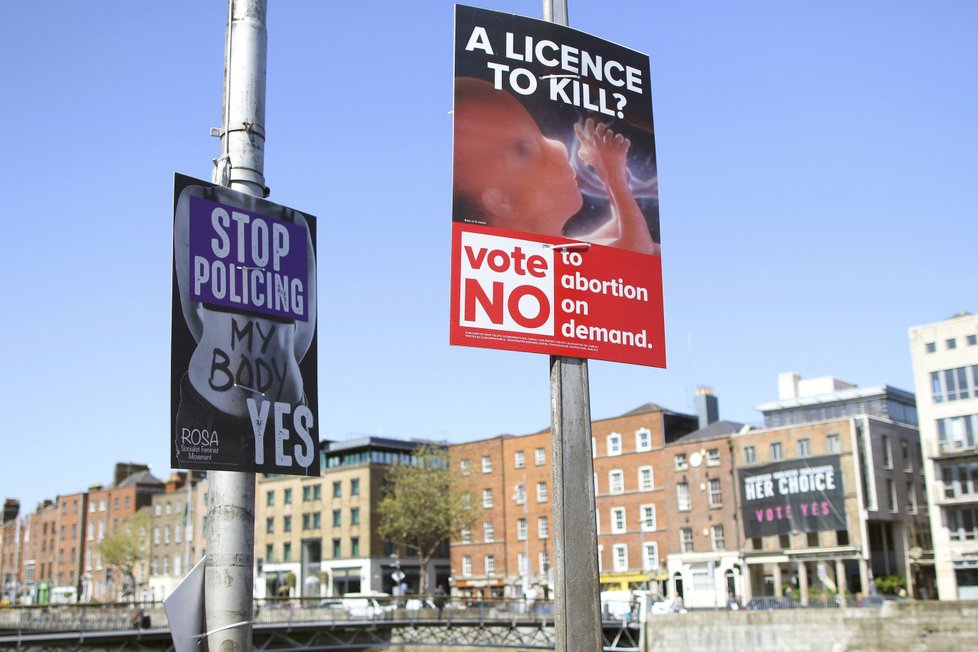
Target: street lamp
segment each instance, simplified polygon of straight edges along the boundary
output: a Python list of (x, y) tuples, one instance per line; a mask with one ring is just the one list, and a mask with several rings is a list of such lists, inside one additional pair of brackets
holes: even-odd
[(521, 485), (517, 485), (514, 495), (514, 500), (519, 501), (521, 497), (522, 499), (525, 529), (524, 534), (524, 551), (525, 559), (524, 568), (521, 569), (523, 598), (526, 599), (529, 589), (530, 576), (529, 578), (531, 564), (529, 552), (529, 530), (528, 509), (527, 505), (528, 501), (528, 497), (526, 484), (527, 480), (524, 473)]

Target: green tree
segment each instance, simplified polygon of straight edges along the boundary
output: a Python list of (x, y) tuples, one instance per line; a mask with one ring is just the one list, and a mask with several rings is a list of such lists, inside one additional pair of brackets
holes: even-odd
[(98, 550), (103, 564), (111, 568), (117, 569), (121, 576), (121, 594), (124, 598), (133, 596), (135, 588), (134, 568), (141, 561), (146, 559), (145, 533), (150, 523), (149, 511), (140, 511), (128, 519), (119, 527), (110, 532), (99, 544)]
[(382, 538), (399, 546), (414, 548), (417, 552), (420, 571), (419, 593), (428, 594), (427, 577), (428, 563), (442, 544), (456, 536), (464, 525), (471, 525), (473, 517), (459, 498), (459, 481), (449, 468), (447, 453), (444, 449), (424, 445), (413, 452), (410, 463), (397, 463), (389, 467), (385, 477), (386, 491), (378, 506), (379, 518), (378, 532)]

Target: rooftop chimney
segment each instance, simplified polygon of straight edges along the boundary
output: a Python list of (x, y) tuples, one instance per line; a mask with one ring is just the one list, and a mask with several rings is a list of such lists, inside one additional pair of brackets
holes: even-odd
[(699, 423), (699, 428), (703, 428), (719, 420), (718, 411), (718, 403), (717, 399), (713, 394), (713, 390), (709, 387), (701, 386), (696, 389), (695, 404), (696, 412)]
[(4, 502), (2, 516), (2, 523), (6, 523), (15, 520), (19, 513), (20, 505), (18, 499), (7, 498)]

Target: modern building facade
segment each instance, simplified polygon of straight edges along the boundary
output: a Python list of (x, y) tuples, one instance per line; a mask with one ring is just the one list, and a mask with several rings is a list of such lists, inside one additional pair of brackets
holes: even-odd
[(924, 477), (913, 394), (885, 385), (862, 388), (828, 377), (802, 381), (794, 373), (779, 376), (779, 400), (759, 405), (769, 427), (741, 431), (732, 438), (745, 540), (743, 549), (753, 595), (795, 595), (805, 601), (810, 593), (874, 593), (874, 578), (897, 576), (906, 580), (908, 593), (922, 597), (933, 597), (932, 554), (924, 494)]
[(934, 543), (937, 590), (941, 600), (978, 599), (978, 316), (962, 311), (947, 320), (910, 328), (909, 337), (924, 453), (931, 527)]
[[(378, 506), (383, 497), (386, 471), (394, 463), (410, 463), (412, 452), (422, 445), (435, 445), (426, 441), (365, 437), (347, 441), (321, 443), (322, 475), (317, 477), (277, 476), (260, 477), (256, 489), (256, 558), (259, 570), (255, 584), (256, 597), (312, 597), (341, 595), (353, 592), (376, 591), (392, 592), (394, 570), (404, 572), (409, 593), (418, 591), (420, 571), (416, 557), (382, 540), (377, 532)], [(428, 570), (428, 587), (449, 585), (447, 554), (431, 560)]]

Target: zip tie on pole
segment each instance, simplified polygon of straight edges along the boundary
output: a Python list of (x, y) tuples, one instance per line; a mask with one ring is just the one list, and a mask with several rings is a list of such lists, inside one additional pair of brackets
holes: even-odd
[(581, 250), (588, 251), (592, 243), (584, 242), (578, 242), (576, 243), (569, 243), (558, 245), (551, 245), (545, 244), (544, 247), (549, 247), (556, 251)]
[(236, 388), (252, 392), (261, 396), (265, 398), (266, 394), (257, 389), (236, 383), (232, 384)]
[(191, 639), (199, 641), (212, 634), (222, 631), (234, 628), (253, 624), (253, 621), (249, 620), (250, 621), (243, 621), (219, 627), (201, 634), (185, 636), (174, 636), (174, 638), (187, 639)]

